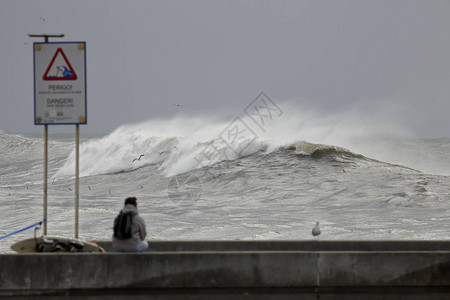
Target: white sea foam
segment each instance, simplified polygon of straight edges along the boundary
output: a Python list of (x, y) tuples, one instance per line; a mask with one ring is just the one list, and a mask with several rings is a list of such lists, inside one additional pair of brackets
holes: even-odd
[[(216, 163), (223, 160), (233, 160), (263, 150), (269, 153), (279, 147), (288, 146), (297, 141), (307, 141), (311, 143), (343, 147), (351, 151), (391, 163), (402, 163), (414, 168), (417, 160), (413, 158), (407, 161), (399, 161), (397, 157), (381, 150), (374, 152), (370, 145), (374, 136), (411, 136), (394, 118), (379, 121), (383, 111), (374, 111), (372, 115), (360, 115), (357, 108), (325, 116), (293, 102), (286, 102), (281, 105), (283, 112), (280, 116), (273, 116), (265, 119), (265, 125), (263, 129), (243, 113), (239, 114), (235, 120), (224, 121), (219, 118), (200, 116), (193, 117), (179, 116), (169, 119), (152, 120), (136, 124), (123, 125), (107, 136), (100, 139), (87, 141), (80, 146), (80, 175), (84, 176), (131, 171), (150, 164), (160, 164), (160, 172), (167, 177)], [(73, 151), (68, 157), (66, 162), (53, 177), (73, 176), (75, 154)], [(238, 142), (228, 137), (238, 132), (246, 131)], [(141, 160), (132, 161), (144, 154)]]

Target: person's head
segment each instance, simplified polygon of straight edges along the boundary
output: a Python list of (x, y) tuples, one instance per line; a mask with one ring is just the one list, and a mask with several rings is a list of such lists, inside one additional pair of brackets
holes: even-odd
[(124, 204), (127, 205), (127, 204), (131, 204), (136, 207), (137, 207), (137, 198), (135, 197), (128, 197), (127, 199), (126, 197)]

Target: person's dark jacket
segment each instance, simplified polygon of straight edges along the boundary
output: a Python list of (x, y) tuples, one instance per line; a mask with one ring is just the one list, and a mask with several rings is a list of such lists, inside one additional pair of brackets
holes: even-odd
[[(126, 204), (120, 212), (128, 212), (130, 211), (134, 213), (132, 225), (132, 238), (123, 240), (117, 239), (113, 233), (112, 241), (112, 245), (114, 249), (132, 250), (138, 247), (140, 241), (145, 240), (147, 234), (146, 231), (146, 226), (144, 221), (138, 214), (138, 210), (134, 205), (130, 204)], [(114, 220), (114, 227), (118, 220), (118, 215)]]

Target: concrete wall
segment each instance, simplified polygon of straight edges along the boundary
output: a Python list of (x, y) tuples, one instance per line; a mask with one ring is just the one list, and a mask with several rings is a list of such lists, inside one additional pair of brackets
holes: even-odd
[[(410, 250), (404, 251), (400, 249), (385, 251), (333, 251), (271, 250), (272, 247), (282, 248), (283, 242), (247, 244), (247, 251), (233, 251), (237, 244), (222, 242), (215, 244), (225, 250), (208, 252), (205, 246), (212, 242), (192, 242), (187, 248), (198, 247), (203, 251), (169, 251), (138, 253), (119, 253), (92, 254), (86, 253), (46, 254), (16, 254), (0, 255), (0, 296), (22, 293), (34, 294), (63, 291), (119, 289), (123, 290), (180, 289), (213, 289), (224, 290), (261, 288), (266, 289), (291, 289), (295, 288), (311, 290), (349, 288), (357, 289), (384, 288), (433, 288), (441, 293), (450, 292), (450, 250)], [(169, 243), (165, 247), (170, 248), (177, 244), (180, 248), (182, 243)], [(292, 242), (289, 247), (301, 247)], [(449, 243), (443, 242), (442, 247), (446, 248)], [(270, 250), (253, 250), (258, 247)], [(162, 248), (165, 242), (160, 242)]]
[[(306, 241), (284, 240), (278, 240), (274, 241), (268, 240), (261, 240), (255, 241), (246, 240), (224, 241), (217, 240), (213, 241), (197, 241), (193, 240), (185, 241), (161, 241), (153, 240), (149, 242), (149, 252), (169, 252), (174, 251), (178, 252), (195, 251), (450, 251), (450, 241), (385, 241), (381, 240), (377, 241), (322, 241), (312, 240)], [(110, 241), (99, 241), (99, 244), (108, 251), (113, 251)]]

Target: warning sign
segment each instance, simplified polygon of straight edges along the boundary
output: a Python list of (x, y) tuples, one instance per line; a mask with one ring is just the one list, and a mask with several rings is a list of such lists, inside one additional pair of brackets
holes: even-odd
[(66, 56), (61, 48), (58, 48), (49, 65), (44, 75), (43, 80), (76, 80), (77, 76)]
[(63, 43), (34, 43), (34, 72), (35, 124), (40, 125), (63, 124), (87, 124), (86, 83), (86, 46), (85, 42), (65, 42)]

